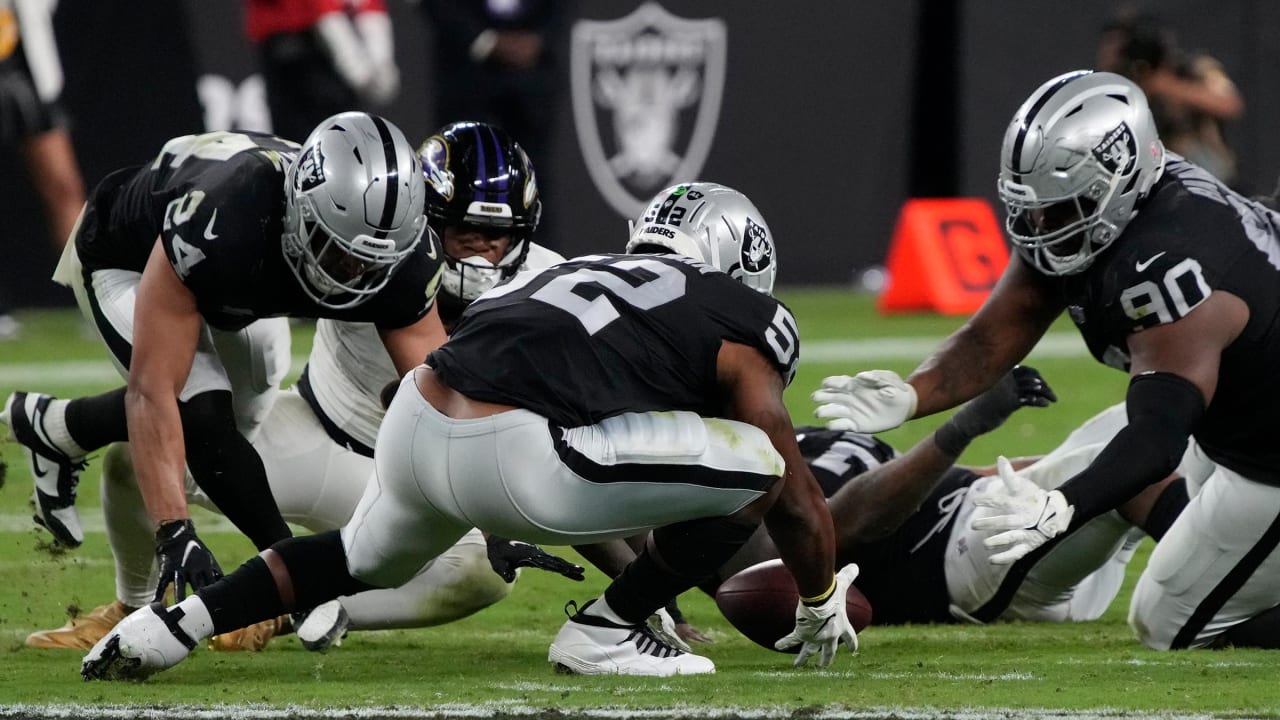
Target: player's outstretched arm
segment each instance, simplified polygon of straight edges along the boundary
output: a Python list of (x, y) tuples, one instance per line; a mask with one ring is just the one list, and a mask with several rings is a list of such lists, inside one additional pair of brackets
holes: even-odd
[(906, 380), (916, 389), (917, 405), (914, 417), (921, 417), (954, 407), (977, 396), (991, 387), (1027, 355), (1064, 309), (1063, 301), (1048, 291), (1044, 278), (1040, 277), (1015, 254), (993, 291), (978, 312), (941, 344)]
[(448, 339), (439, 316), (438, 304), (433, 304), (429, 311), (415, 323), (401, 328), (379, 328), (379, 334), (398, 374), (403, 376), (423, 362), (428, 354), (436, 349)]
[[(160, 243), (156, 242), (138, 287), (134, 321), (134, 342), (125, 401), (131, 452), (139, 487), (151, 520), (157, 528), (182, 528), (192, 545), (182, 544), (182, 554), (171, 560), (161, 581), (160, 593), (172, 582), (178, 594), (185, 592), (183, 584), (215, 579), (216, 561), (194, 534), (187, 505), (184, 484), (186, 458), (182, 423), (177, 400), (190, 372), (202, 326), (194, 295), (185, 287), (170, 264)], [(182, 568), (190, 563), (211, 570), (189, 577)], [(158, 549), (168, 546), (157, 536)]]
[(837, 558), (852, 558), (857, 546), (883, 538), (895, 531), (916, 511), (972, 440), (999, 427), (1018, 409), (1029, 406), (1044, 407), (1056, 401), (1056, 395), (1036, 369), (1018, 365), (990, 389), (964, 406), (934, 432), (901, 456), (854, 478), (828, 500), (837, 534)]

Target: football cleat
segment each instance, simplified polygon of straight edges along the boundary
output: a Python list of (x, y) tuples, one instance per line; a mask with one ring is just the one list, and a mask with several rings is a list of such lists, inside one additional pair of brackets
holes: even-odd
[(33, 632), (25, 640), (25, 646), (38, 649), (70, 649), (89, 650), (131, 612), (119, 600), (110, 604), (97, 607), (87, 614), (72, 617), (60, 628)]
[(186, 658), (198, 643), (177, 623), (183, 616), (183, 611), (176, 606), (167, 610), (161, 603), (155, 602), (130, 614), (107, 635), (98, 641), (82, 661), (81, 674), (85, 680), (144, 680), (156, 673), (174, 666)]
[(83, 542), (84, 534), (79, 515), (75, 505), (80, 473), (85, 467), (84, 457), (72, 458), (54, 445), (44, 427), (47, 408), (54, 397), (39, 393), (15, 392), (9, 396), (0, 415), (0, 422), (9, 427), (8, 439), (23, 445), (35, 483), (33, 501), (36, 512), (32, 520), (49, 530), (59, 544), (74, 548)]
[(571, 606), (575, 611), (562, 627), (549, 649), (548, 659), (561, 672), (588, 675), (622, 674), (666, 677), (676, 675), (712, 673), (716, 670), (710, 659), (680, 650), (659, 638), (646, 623), (622, 625), (585, 613), (591, 602), (578, 609), (572, 601), (565, 609), (568, 615)]
[(208, 646), (210, 650), (226, 652), (247, 651), (262, 651), (274, 637), (286, 634), (291, 631), (291, 623), (289, 615), (282, 615), (240, 629), (212, 636), (208, 639)]
[(307, 650), (323, 653), (332, 647), (339, 646), (347, 634), (350, 618), (339, 600), (335, 599), (319, 605), (308, 613), (296, 613), (293, 621), (300, 641)]

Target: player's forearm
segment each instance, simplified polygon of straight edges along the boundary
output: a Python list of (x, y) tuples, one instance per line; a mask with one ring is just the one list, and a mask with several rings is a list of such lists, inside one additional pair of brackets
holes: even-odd
[(956, 457), (940, 449), (932, 439), (918, 444), (902, 456), (858, 476), (842, 487), (828, 502), (836, 534), (837, 556), (852, 547), (884, 538), (895, 531), (915, 512), (934, 489), (945, 472), (952, 467)]
[(184, 485), (185, 451), (181, 424), (176, 397), (158, 395), (153, 390), (131, 386), (125, 396), (131, 454), (140, 491), (144, 499), (148, 514), (153, 523), (189, 517)]
[[(811, 482), (812, 488), (793, 489), (789, 493), (786, 488), (765, 516), (764, 523), (782, 559), (792, 574), (802, 597), (815, 597), (827, 592), (832, 581), (835, 560), (834, 545), (834, 527), (824, 499), (815, 482)], [(792, 476), (789, 468), (786, 483), (803, 484), (803, 478)]]
[(952, 408), (977, 396), (991, 387), (1001, 378), (1025, 355), (1012, 348), (1001, 346), (997, 338), (991, 337), (979, 328), (967, 324), (949, 338), (906, 379), (917, 390), (917, 407), (914, 417), (922, 417)]

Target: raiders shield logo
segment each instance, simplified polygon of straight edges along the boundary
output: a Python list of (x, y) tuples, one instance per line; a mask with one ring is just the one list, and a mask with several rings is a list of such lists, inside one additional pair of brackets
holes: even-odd
[(717, 18), (694, 20), (677, 17), (651, 1), (624, 18), (608, 21), (579, 21), (573, 26), (570, 58), (573, 108), (578, 139), (588, 171), (599, 191), (616, 211), (629, 218), (635, 217), (654, 193), (677, 181), (697, 177), (709, 152), (719, 114), (726, 66), (726, 35), (724, 22)]
[(302, 192), (307, 192), (312, 190), (325, 182), (324, 167), (324, 157), (320, 143), (316, 143), (306, 150), (297, 161), (296, 181), (298, 189)]
[(1132, 169), (1136, 161), (1136, 144), (1134, 136), (1127, 124), (1122, 123), (1107, 134), (1092, 150), (1093, 155), (1103, 167), (1113, 174), (1127, 175)]
[(745, 234), (741, 252), (741, 264), (745, 272), (752, 274), (760, 273), (767, 269), (772, 263), (774, 252), (772, 241), (764, 227), (747, 218)]

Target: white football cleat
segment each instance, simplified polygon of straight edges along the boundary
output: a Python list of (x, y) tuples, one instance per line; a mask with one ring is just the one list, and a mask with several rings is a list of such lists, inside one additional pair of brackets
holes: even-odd
[(84, 457), (72, 458), (54, 444), (45, 429), (45, 414), (53, 396), (38, 393), (16, 392), (9, 396), (0, 415), (0, 423), (9, 426), (8, 439), (17, 442), (23, 447), (35, 484), (33, 499), (36, 511), (34, 521), (51, 532), (57, 543), (67, 547), (77, 547), (83, 542), (84, 534), (76, 505), (77, 490), (81, 471), (85, 468)]
[(121, 621), (110, 633), (98, 641), (82, 661), (81, 674), (85, 680), (144, 680), (154, 674), (174, 666), (186, 658), (197, 642), (177, 624), (184, 612), (178, 607), (167, 609), (160, 603), (156, 602), (134, 612)]
[(716, 667), (710, 659), (683, 651), (663, 641), (644, 623), (633, 625), (620, 625), (599, 617), (585, 614), (588, 604), (570, 616), (549, 648), (548, 661), (555, 663), (558, 671), (587, 675), (602, 675), (615, 674), (665, 677), (675, 675), (714, 673)]
[(307, 650), (323, 653), (332, 647), (339, 646), (346, 633), (351, 620), (338, 599), (323, 603), (301, 617), (302, 613), (295, 614), (294, 625), (300, 641)]

